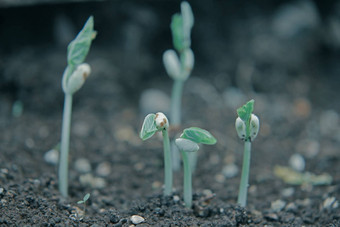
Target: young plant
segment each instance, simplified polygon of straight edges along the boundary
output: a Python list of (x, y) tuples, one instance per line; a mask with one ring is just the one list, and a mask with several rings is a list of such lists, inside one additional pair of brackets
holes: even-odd
[[(174, 50), (172, 49), (165, 51), (163, 55), (163, 62), (166, 70), (168, 74), (174, 81), (172, 92), (171, 101), (171, 120), (173, 125), (180, 125), (181, 121), (181, 101), (183, 85), (190, 75), (193, 68), (194, 62), (194, 55), (190, 47), (191, 45), (191, 37), (190, 39), (191, 30), (194, 24), (194, 19), (192, 11), (190, 5), (186, 2), (181, 2), (181, 13), (177, 13), (173, 15), (170, 27), (172, 32)], [(177, 54), (176, 49), (179, 55), (179, 58)]]
[(236, 119), (235, 126), (238, 135), (241, 140), (245, 142), (244, 147), (244, 153), (242, 171), (241, 179), (238, 198), (238, 202), (242, 207), (246, 207), (247, 197), (247, 192), (249, 177), (249, 173), (251, 153), (251, 143), (256, 137), (258, 133), (260, 124), (259, 125), (259, 120), (256, 115), (252, 114), (254, 106), (254, 100), (251, 100), (237, 110), (238, 118)]
[(95, 37), (96, 33), (93, 29), (93, 25), (94, 23), (92, 15), (87, 21), (83, 28), (79, 33), (75, 39), (68, 45), (67, 54), (67, 62), (68, 64), (64, 72), (62, 80), (62, 87), (65, 94), (64, 108), (63, 117), (61, 139), (60, 155), (59, 166), (59, 191), (61, 192), (62, 196), (67, 197), (68, 193), (68, 164), (70, 133), (71, 118), (72, 108), (72, 102), (73, 94), (81, 88), (89, 75), (91, 70), (89, 64), (83, 63), (89, 51), (92, 41)]
[[(181, 2), (181, 13), (177, 13), (173, 15), (170, 27), (172, 32), (173, 44), (175, 50), (171, 49), (165, 51), (163, 55), (163, 62), (168, 75), (174, 80), (171, 97), (171, 109), (170, 118), (174, 127), (180, 126), (181, 122), (181, 106), (182, 92), (184, 83), (190, 75), (194, 65), (194, 56), (193, 52), (190, 47), (191, 45), (191, 30), (194, 24), (194, 19), (192, 11), (190, 6), (188, 2)], [(178, 170), (180, 166), (180, 160), (179, 153), (175, 146), (172, 147), (173, 161), (173, 169)]]
[(153, 136), (156, 132), (161, 131), (162, 133), (163, 138), (164, 160), (164, 182), (165, 187), (164, 191), (164, 195), (167, 196), (171, 195), (173, 182), (172, 165), (172, 160), (170, 150), (170, 145), (169, 138), (168, 134), (169, 122), (167, 118), (163, 113), (159, 112), (155, 114), (149, 114), (145, 117), (140, 134), (140, 138), (144, 141), (148, 139)]
[(85, 216), (86, 208), (86, 202), (90, 197), (90, 193), (88, 193), (83, 197), (84, 198), (76, 203), (79, 204), (84, 204), (83, 215), (84, 216)]
[(191, 127), (184, 130), (180, 137), (181, 138), (176, 139), (175, 142), (182, 155), (184, 174), (183, 190), (185, 206), (190, 208), (192, 205), (192, 170), (189, 158), (189, 153), (196, 152), (200, 149), (198, 144), (205, 144), (212, 145), (217, 142), (216, 138), (212, 136), (209, 132), (203, 129), (195, 127)]

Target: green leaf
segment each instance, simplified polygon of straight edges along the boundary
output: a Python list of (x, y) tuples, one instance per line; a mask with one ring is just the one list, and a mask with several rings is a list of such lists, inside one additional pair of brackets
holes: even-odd
[(206, 130), (196, 127), (191, 127), (184, 130), (182, 136), (181, 134), (181, 138), (187, 139), (192, 141), (196, 143), (199, 143), (211, 145), (216, 143), (217, 141), (215, 137), (211, 135), (211, 133)]
[(87, 21), (83, 28), (79, 33), (75, 39), (68, 45), (67, 56), (68, 65), (73, 66), (79, 65), (79, 64), (83, 63), (89, 51), (91, 44), (92, 40), (94, 39), (96, 35), (96, 31), (93, 30), (94, 23), (92, 15)]
[(153, 136), (158, 130), (155, 123), (155, 114), (149, 114), (145, 117), (140, 134), (140, 138), (143, 140), (146, 140)]
[(181, 52), (184, 48), (184, 43), (183, 24), (183, 20), (181, 15), (177, 13), (172, 16), (172, 18), (171, 25), (170, 25), (172, 33), (173, 43), (174, 46), (177, 51)]
[(84, 203), (85, 202), (89, 199), (90, 195), (90, 193), (87, 193), (83, 198)]
[(237, 109), (237, 113), (240, 118), (247, 124), (250, 120), (251, 115), (253, 111), (254, 104), (254, 100), (250, 100), (250, 101), (246, 103), (246, 104), (241, 107)]
[(85, 202), (82, 200), (80, 201), (78, 201), (77, 204), (81, 204)]

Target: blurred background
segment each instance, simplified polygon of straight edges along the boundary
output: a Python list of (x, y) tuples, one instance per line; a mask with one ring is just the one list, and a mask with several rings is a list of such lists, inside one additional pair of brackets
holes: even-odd
[[(340, 83), (338, 77), (340, 73), (339, 60), (340, 36), (340, 1), (311, 1), (307, 0), (287, 1), (238, 1), (190, 1), (195, 17), (195, 24), (192, 34), (192, 46), (196, 60), (193, 76), (209, 80), (219, 93), (228, 92), (230, 97), (239, 91), (246, 94), (251, 92), (268, 93), (288, 92), (297, 97), (307, 95), (312, 102), (316, 102), (324, 108), (339, 107), (339, 102), (335, 101)], [(20, 99), (25, 102), (26, 95), (34, 93), (36, 88), (42, 84), (48, 86), (51, 94), (58, 94), (60, 87), (58, 83), (66, 63), (66, 49), (68, 44), (82, 27), (89, 15), (93, 15), (95, 19), (95, 28), (98, 34), (88, 58), (96, 63), (92, 67), (116, 82), (117, 89), (137, 100), (141, 93), (141, 83), (151, 88), (156, 81), (167, 80), (172, 83), (166, 74), (162, 64), (162, 53), (172, 47), (171, 35), (169, 27), (172, 15), (179, 11), (180, 1), (157, 1), (153, 0), (139, 1), (72, 1), (50, 0), (0, 0), (0, 86), (2, 97), (7, 96), (14, 100)], [(230, 86), (239, 89), (226, 91)], [(49, 103), (40, 96), (39, 101)]]

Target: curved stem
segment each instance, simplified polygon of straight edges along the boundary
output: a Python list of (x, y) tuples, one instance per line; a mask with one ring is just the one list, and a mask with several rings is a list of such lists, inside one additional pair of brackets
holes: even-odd
[(162, 130), (163, 139), (164, 155), (164, 178), (165, 184), (164, 195), (166, 196), (171, 195), (172, 189), (173, 180), (172, 171), (172, 159), (170, 149), (170, 144), (169, 139), (168, 132), (165, 128), (164, 130)]
[(189, 161), (188, 153), (184, 151), (181, 151), (183, 161), (184, 177), (183, 187), (184, 193), (183, 191), (184, 196), (184, 200), (186, 207), (190, 208), (192, 205), (192, 176), (191, 169)]
[(243, 207), (247, 206), (246, 205), (247, 199), (247, 192), (249, 177), (250, 160), (251, 156), (251, 143), (250, 141), (246, 141), (244, 145), (244, 153), (243, 162), (241, 179), (239, 191), (238, 200), (238, 204), (239, 204)]
[(70, 94), (65, 93), (64, 107), (63, 118), (62, 126), (61, 143), (60, 150), (59, 171), (59, 191), (61, 192), (62, 196), (67, 197), (68, 193), (68, 160), (69, 152), (70, 130), (71, 119), (72, 107), (72, 95)]

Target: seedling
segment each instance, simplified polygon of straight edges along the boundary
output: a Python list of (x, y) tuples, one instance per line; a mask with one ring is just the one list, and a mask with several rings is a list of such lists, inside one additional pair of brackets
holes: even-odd
[(203, 129), (195, 127), (191, 127), (184, 130), (180, 138), (176, 139), (175, 142), (182, 155), (184, 176), (183, 188), (184, 200), (186, 207), (190, 208), (192, 205), (192, 169), (190, 165), (189, 153), (196, 152), (200, 149), (198, 144), (205, 144), (212, 145), (217, 142), (216, 138), (212, 136), (209, 132)]
[[(177, 13), (173, 15), (170, 27), (172, 32), (173, 44), (175, 50), (171, 49), (165, 51), (163, 55), (163, 62), (168, 75), (174, 80), (171, 97), (171, 109), (170, 118), (174, 127), (180, 126), (181, 122), (181, 106), (182, 92), (184, 83), (190, 75), (194, 65), (194, 56), (193, 52), (190, 47), (191, 45), (191, 30), (194, 24), (194, 19), (192, 11), (190, 6), (188, 2), (181, 2), (181, 13)], [(178, 170), (180, 165), (180, 160), (179, 156), (178, 151), (174, 145), (173, 150), (173, 166), (175, 170)]]
[(144, 141), (148, 139), (153, 136), (156, 132), (161, 131), (162, 133), (163, 138), (164, 160), (164, 182), (165, 187), (164, 191), (164, 195), (167, 196), (171, 195), (173, 182), (172, 165), (172, 160), (170, 150), (170, 145), (169, 138), (168, 134), (169, 122), (167, 118), (163, 113), (159, 112), (155, 114), (149, 114), (145, 117), (140, 134), (140, 138)]
[(254, 100), (251, 100), (243, 106), (236, 110), (239, 117), (236, 119), (235, 126), (238, 135), (241, 140), (245, 142), (244, 147), (244, 153), (242, 171), (241, 179), (238, 198), (238, 202), (242, 207), (246, 207), (247, 197), (247, 192), (249, 177), (249, 173), (251, 153), (251, 143), (256, 137), (258, 133), (259, 129), (259, 120), (256, 115), (252, 114), (254, 106)]
[(84, 198), (76, 203), (79, 204), (84, 204), (83, 215), (84, 216), (85, 216), (86, 208), (86, 202), (90, 197), (90, 193), (88, 193), (83, 197)]
[(93, 25), (94, 23), (92, 15), (87, 21), (83, 28), (79, 33), (75, 39), (68, 45), (67, 54), (67, 62), (68, 64), (64, 72), (62, 80), (62, 86), (65, 96), (63, 118), (61, 138), (61, 145), (59, 167), (59, 191), (61, 192), (62, 196), (67, 197), (68, 193), (68, 157), (69, 151), (70, 131), (72, 108), (72, 102), (73, 94), (81, 88), (89, 75), (91, 70), (89, 64), (83, 63), (89, 51), (92, 41), (95, 37), (96, 33), (93, 29)]

